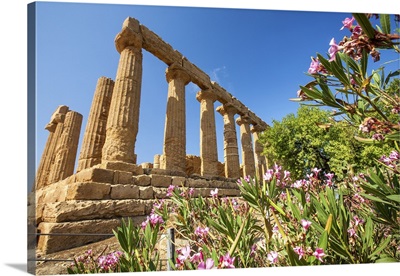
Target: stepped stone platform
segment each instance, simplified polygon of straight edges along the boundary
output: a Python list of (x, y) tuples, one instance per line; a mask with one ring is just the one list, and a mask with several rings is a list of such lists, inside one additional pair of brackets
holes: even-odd
[[(210, 197), (210, 191), (218, 188), (218, 196), (239, 196), (239, 191), (236, 180), (218, 176), (206, 177), (194, 174), (188, 177), (181, 173), (177, 172), (154, 168), (143, 168), (139, 166), (132, 166), (133, 171), (123, 171), (101, 168), (107, 166), (102, 164), (83, 170), (63, 180), (44, 187), (36, 191), (36, 207), (35, 222), (39, 234), (55, 234), (39, 236), (37, 248), (40, 252), (46, 254), (74, 247), (101, 240), (104, 236), (93, 234), (112, 234), (112, 230), (118, 227), (122, 218), (133, 218), (136, 224), (140, 224), (151, 211), (152, 206), (157, 199), (166, 198), (167, 188), (171, 185), (179, 187), (195, 188), (194, 196)], [(74, 236), (81, 233), (91, 234), (86, 236)]]

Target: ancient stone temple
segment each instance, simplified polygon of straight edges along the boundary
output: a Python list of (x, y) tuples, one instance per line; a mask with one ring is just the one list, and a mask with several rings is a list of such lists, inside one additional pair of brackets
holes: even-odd
[[(35, 197), (28, 203), (35, 206), (34, 223), (39, 234), (37, 248), (39, 252), (50, 253), (104, 239), (99, 233), (111, 233), (120, 223), (121, 218), (132, 217), (138, 224), (148, 215), (155, 200), (165, 197), (167, 188), (171, 185), (195, 188), (195, 195), (210, 196), (210, 191), (218, 187), (220, 196), (239, 196), (239, 191), (236, 182), (240, 176), (260, 177), (266, 169), (257, 136), (269, 126), (200, 69), (158, 36), (133, 18), (127, 18), (123, 23), (121, 32), (115, 37), (115, 45), (120, 57), (115, 80), (100, 76), (96, 86), (79, 154), (77, 155), (82, 116), (66, 106), (59, 106), (51, 117), (49, 124), (45, 127), (50, 133), (37, 172), (35, 187)], [(166, 81), (168, 85), (164, 134), (163, 151), (156, 155), (153, 163), (136, 164), (135, 142), (140, 133), (139, 124), (142, 72), (143, 49), (149, 52), (166, 64)], [(200, 156), (186, 155), (186, 135), (185, 88), (191, 81), (201, 89), (196, 95), (200, 111)], [(218, 132), (224, 132), (224, 163), (218, 162), (216, 137)], [(216, 129), (215, 116), (223, 115), (224, 129)], [(76, 158), (78, 167), (74, 172)], [(240, 149), (242, 158), (241, 163), (239, 156)]]

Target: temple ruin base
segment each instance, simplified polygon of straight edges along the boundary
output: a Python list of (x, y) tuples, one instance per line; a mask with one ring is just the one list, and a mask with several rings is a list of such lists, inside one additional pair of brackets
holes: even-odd
[[(155, 201), (166, 197), (167, 188), (171, 185), (179, 187), (195, 188), (194, 196), (210, 197), (210, 191), (218, 188), (219, 196), (239, 196), (240, 193), (235, 180), (218, 176), (210, 177), (204, 177), (197, 174), (186, 176), (179, 172), (164, 170), (156, 168), (145, 168), (135, 165), (131, 166), (132, 171), (125, 171), (113, 169), (105, 169), (104, 163), (94, 167), (83, 170), (63, 180), (44, 187), (36, 191), (36, 208), (35, 223), (40, 234), (37, 245), (38, 252), (46, 254), (79, 246), (104, 239), (109, 237), (102, 235), (97, 236), (94, 234), (112, 234), (112, 229), (116, 229), (120, 224), (122, 218), (132, 218), (136, 224), (140, 224), (151, 212), (152, 206)], [(75, 235), (86, 233), (90, 235)]]

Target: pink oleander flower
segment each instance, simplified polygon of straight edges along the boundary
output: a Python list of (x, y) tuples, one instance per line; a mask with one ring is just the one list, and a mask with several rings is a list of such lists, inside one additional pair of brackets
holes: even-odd
[(169, 185), (169, 188), (168, 186), (166, 196), (168, 197), (172, 196), (172, 193), (175, 188), (175, 186), (173, 185)]
[(335, 60), (336, 53), (340, 51), (341, 49), (342, 48), (338, 45), (336, 43), (334, 38), (332, 38), (329, 44), (331, 46), (328, 51), (329, 53), (330, 58), (329, 60), (330, 62)]
[(285, 180), (289, 180), (290, 178), (290, 172), (285, 170), (284, 173), (284, 178)]
[(352, 34), (351, 38), (355, 39), (359, 37), (362, 33), (362, 28), (358, 25), (356, 25), (352, 30)]
[(303, 219), (301, 220), (301, 224), (304, 230), (307, 231), (310, 226), (312, 223), (313, 222)]
[(253, 244), (251, 247), (250, 256), (254, 256), (256, 253), (257, 248), (257, 244)]
[(249, 176), (245, 176), (244, 179), (245, 181), (249, 183), (251, 179), (252, 178), (248, 175)]
[(204, 263), (202, 260), (199, 264), (197, 268), (199, 270), (206, 269), (210, 269), (214, 268), (214, 262), (211, 258), (207, 258), (206, 262)]
[(272, 179), (274, 175), (274, 173), (272, 169), (268, 169), (266, 173), (264, 174), (263, 179), (267, 181), (273, 180)]
[(358, 237), (354, 228), (349, 228), (347, 231), (350, 237), (354, 237), (352, 236), (357, 237)]
[(310, 66), (308, 70), (308, 73), (313, 74), (317, 74), (320, 70), (320, 61), (318, 59), (312, 58), (312, 60), (310, 64)]
[(299, 260), (303, 257), (305, 253), (302, 247), (298, 246), (297, 246), (293, 248), (294, 252), (299, 255)]
[(397, 151), (393, 150), (389, 155), (389, 159), (392, 161), (396, 161), (399, 160), (399, 153)]
[(194, 233), (201, 238), (205, 238), (208, 235), (209, 231), (209, 227), (201, 228), (203, 227), (198, 226), (195, 231)]
[(188, 192), (188, 195), (191, 196), (194, 194), (194, 188), (190, 188)]
[(177, 250), (178, 255), (177, 260), (177, 262), (181, 264), (186, 260), (190, 258), (190, 256), (191, 250), (190, 245), (185, 246), (187, 247), (183, 247)]
[(203, 258), (204, 258), (201, 250), (200, 252), (193, 255), (190, 259), (191, 262), (195, 262), (198, 263), (203, 262)]
[(361, 203), (364, 203), (365, 201), (365, 199), (357, 193), (355, 195), (354, 193), (353, 199)]
[(231, 203), (232, 201), (232, 206), (234, 210), (238, 210), (239, 208), (239, 204), (235, 198), (232, 198)]
[(211, 196), (215, 198), (218, 197), (218, 188), (214, 189), (216, 190), (211, 190), (210, 193)]
[(311, 199), (311, 197), (309, 193), (306, 193), (306, 197), (305, 195), (306, 199), (306, 202), (309, 203), (310, 203)]
[(157, 214), (153, 214), (155, 213), (152, 214), (146, 219), (150, 222), (151, 226), (154, 226), (159, 223), (160, 224), (164, 223), (164, 222), (161, 216)]
[(268, 253), (267, 258), (271, 263), (276, 264), (278, 261), (278, 253), (274, 251), (270, 251), (272, 252)]
[(234, 267), (233, 263), (235, 259), (235, 257), (231, 258), (229, 254), (229, 251), (225, 256), (221, 256), (219, 260), (220, 265), (221, 263), (221, 268), (235, 268), (235, 265)]
[(342, 21), (343, 25), (341, 29), (339, 30), (343, 30), (345, 28), (349, 29), (350, 31), (352, 28), (353, 21), (356, 19), (353, 17), (351, 18), (346, 18), (344, 19), (346, 20)]
[(326, 256), (325, 255), (324, 250), (321, 248), (316, 248), (314, 254), (313, 252), (313, 256), (314, 256), (321, 262), (323, 262), (322, 257)]
[(357, 216), (356, 214), (354, 217), (353, 216), (355, 226), (357, 226), (363, 224), (365, 221)]

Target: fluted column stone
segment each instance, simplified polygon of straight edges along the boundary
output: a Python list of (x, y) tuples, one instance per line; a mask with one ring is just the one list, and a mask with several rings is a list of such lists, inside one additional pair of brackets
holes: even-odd
[(57, 143), (54, 161), (52, 165), (49, 177), (49, 183), (53, 183), (57, 182), (66, 178), (74, 173), (75, 162), (79, 140), (80, 133), (82, 121), (82, 115), (77, 112), (73, 111), (68, 111), (65, 116), (65, 120), (63, 126), (62, 133)]
[(236, 121), (237, 123), (240, 127), (240, 131), (242, 150), (243, 175), (243, 177), (249, 176), (254, 177), (255, 175), (255, 161), (252, 143), (252, 140), (250, 128), (250, 123), (246, 116), (240, 116)]
[(164, 139), (163, 152), (161, 166), (162, 169), (173, 170), (182, 172), (186, 172), (186, 119), (185, 96), (185, 86), (190, 82), (190, 76), (178, 65), (174, 64), (166, 69), (166, 77), (168, 84), (168, 92), (165, 124)]
[(259, 141), (259, 134), (262, 130), (256, 127), (254, 125), (251, 129), (252, 135), (253, 133), (254, 151), (255, 162), (256, 168), (256, 172), (257, 178), (260, 182), (263, 178), (263, 174), (265, 173), (266, 169), (266, 163), (265, 156), (262, 156), (263, 147), (261, 143)]
[(107, 123), (106, 136), (102, 152), (102, 163), (112, 162), (119, 163), (136, 164), (135, 145), (139, 124), (139, 115), (141, 91), (142, 73), (142, 38), (138, 21), (132, 18), (127, 18), (124, 23), (122, 30), (117, 36), (115, 40), (115, 44), (117, 49), (120, 54), (120, 58), (114, 86)]
[(200, 146), (201, 168), (201, 175), (208, 175), (213, 176), (218, 175), (218, 159), (217, 142), (215, 120), (215, 116), (214, 103), (217, 98), (215, 94), (211, 89), (203, 90), (197, 93), (196, 97), (200, 104)]
[(77, 172), (101, 163), (102, 155), (102, 150), (106, 137), (106, 126), (109, 112), (110, 104), (114, 86), (114, 82), (112, 79), (105, 77), (100, 77), (97, 82), (95, 91), (83, 139), (78, 163)]
[(55, 156), (55, 152), (57, 144), (62, 132), (63, 128), (63, 124), (65, 119), (65, 115), (69, 110), (68, 106), (60, 105), (52, 115), (50, 122), (46, 125), (45, 129), (49, 131), (49, 135), (37, 170), (35, 189), (39, 189), (48, 184), (48, 178), (50, 173), (51, 167), (54, 161)]
[(234, 117), (237, 111), (235, 108), (228, 104), (223, 105), (218, 107), (217, 110), (223, 117), (224, 125), (224, 158), (225, 172), (225, 176), (231, 178), (240, 178), (240, 165), (238, 148), (236, 126)]

